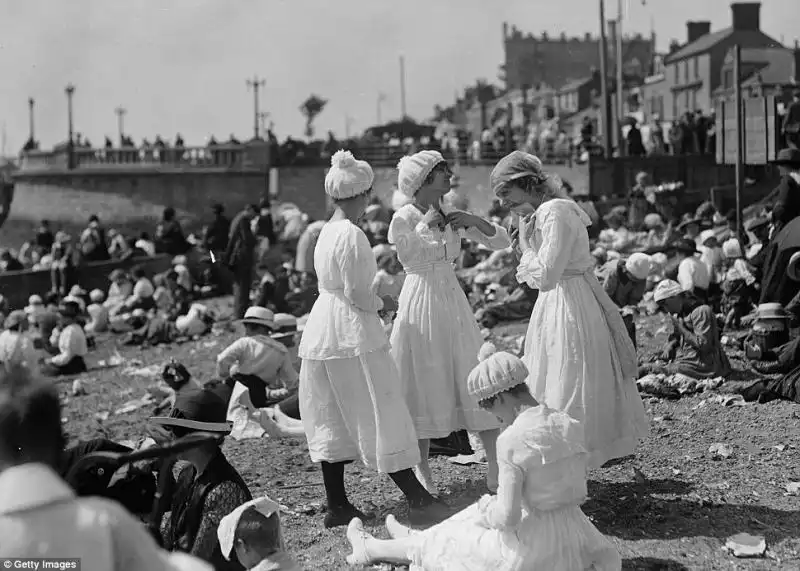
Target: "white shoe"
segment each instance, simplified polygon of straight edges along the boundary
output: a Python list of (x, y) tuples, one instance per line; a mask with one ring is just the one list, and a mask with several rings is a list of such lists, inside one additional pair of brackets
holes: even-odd
[(353, 550), (351, 554), (346, 557), (346, 562), (350, 565), (366, 565), (372, 562), (367, 552), (366, 542), (371, 536), (364, 530), (362, 521), (358, 518), (353, 518), (348, 525), (346, 534), (347, 538), (351, 545)]

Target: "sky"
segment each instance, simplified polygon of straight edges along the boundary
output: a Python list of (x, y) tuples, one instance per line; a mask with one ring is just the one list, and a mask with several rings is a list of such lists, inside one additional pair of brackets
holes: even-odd
[[(277, 137), (302, 136), (305, 121), (298, 108), (312, 92), (330, 101), (315, 123), (317, 135), (332, 130), (340, 137), (359, 132), (377, 123), (379, 92), (387, 94), (381, 109), (382, 121), (401, 117), (399, 57), (405, 56), (407, 114), (421, 121), (430, 118), (434, 105), (452, 104), (455, 94), (480, 77), (497, 82), (498, 67), (503, 61), (502, 24), (505, 20), (525, 32), (576, 35), (599, 30), (598, 0), (167, 0), (0, 0), (0, 125), (5, 127), (7, 154), (16, 153), (28, 136), (28, 97), (35, 98), (35, 133), (45, 149), (67, 138), (66, 84), (74, 83), (74, 127), (98, 146), (107, 134), (117, 140), (117, 106), (125, 107), (125, 132), (138, 141), (158, 135), (171, 139), (179, 132), (188, 145), (202, 145), (211, 133), (222, 141), (232, 134), (244, 140), (253, 134), (253, 95), (245, 80), (255, 75), (266, 80), (260, 94), (261, 110), (269, 112)], [(730, 0), (645, 0), (624, 0), (624, 31), (648, 34), (654, 25), (659, 49), (666, 49), (672, 37), (685, 42), (687, 19), (712, 21), (712, 31), (731, 25)], [(800, 34), (800, 0), (762, 0), (761, 28), (791, 46)], [(607, 0), (607, 17), (616, 16), (616, 0)]]

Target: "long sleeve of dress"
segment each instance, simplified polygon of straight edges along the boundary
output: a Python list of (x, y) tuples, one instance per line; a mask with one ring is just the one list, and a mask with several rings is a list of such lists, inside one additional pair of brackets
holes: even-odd
[(72, 359), (80, 354), (80, 349), (81, 341), (75, 328), (71, 327), (67, 327), (60, 334), (58, 338), (58, 345), (59, 353), (50, 359), (55, 366), (63, 366), (70, 362)]
[(495, 229), (495, 233), (491, 236), (487, 236), (474, 226), (460, 232), (462, 237), (479, 243), (493, 250), (501, 250), (510, 247), (511, 241), (507, 230), (502, 226), (492, 223), (492, 225)]
[(522, 512), (522, 494), (524, 479), (524, 474), (519, 467), (510, 462), (509, 458), (499, 458), (499, 465), (498, 492), (496, 496), (486, 496), (487, 499), (481, 501), (481, 509), (487, 527), (494, 529), (506, 529), (516, 527), (521, 520)]
[(537, 251), (531, 248), (524, 253), (517, 268), (517, 279), (519, 283), (525, 283), (531, 288), (546, 291), (553, 289), (560, 280), (570, 260), (569, 252), (577, 235), (576, 229), (565, 220), (559, 220), (557, 215), (552, 212), (547, 212), (540, 223), (541, 239), (541, 246)]
[(376, 265), (373, 252), (365, 235), (360, 230), (356, 229), (347, 238), (350, 242), (349, 247), (342, 253), (341, 266), (341, 273), (345, 297), (356, 307), (366, 312), (375, 313), (383, 307), (382, 301), (375, 293), (372, 285), (376, 271)]

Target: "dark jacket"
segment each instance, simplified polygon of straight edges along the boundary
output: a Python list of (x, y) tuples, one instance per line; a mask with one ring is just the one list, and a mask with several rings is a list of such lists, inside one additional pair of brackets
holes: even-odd
[(777, 232), (792, 220), (800, 214), (800, 185), (789, 175), (782, 177), (777, 189), (777, 196), (776, 201), (772, 210), (772, 219), (775, 226), (775, 231)]
[(222, 263), (233, 270), (239, 269), (243, 271), (246, 269), (251, 268), (254, 262), (254, 251), (256, 244), (256, 239), (251, 228), (251, 222), (247, 215), (247, 211), (241, 211), (232, 222), (227, 247), (223, 256)]
[(212, 251), (218, 251), (225, 250), (227, 246), (231, 222), (225, 215), (218, 215), (207, 228), (204, 237), (204, 245), (207, 250)]
[(189, 250), (190, 245), (186, 240), (182, 229), (179, 222), (175, 219), (168, 221), (162, 221), (157, 227), (155, 244), (158, 253), (165, 253), (173, 256), (185, 254)]

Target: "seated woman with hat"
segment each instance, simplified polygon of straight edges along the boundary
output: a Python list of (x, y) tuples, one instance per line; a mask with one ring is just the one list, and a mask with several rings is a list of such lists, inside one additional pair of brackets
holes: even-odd
[[(219, 438), (216, 442), (189, 450), (175, 459), (187, 462), (171, 487), (172, 491), (159, 531), (164, 547), (169, 550), (186, 552), (211, 563), (217, 571), (244, 569), (238, 562), (225, 561), (217, 539), (217, 529), (222, 519), (242, 504), (251, 500), (252, 496), (244, 480), (225, 458), (220, 446), (222, 441), (232, 430), (232, 423), (226, 421), (227, 405), (219, 396), (206, 389), (196, 389), (179, 393), (168, 417), (151, 417), (151, 435), (158, 441), (168, 441), (195, 432), (216, 434)], [(172, 470), (173, 461), (162, 465), (161, 470)]]
[(298, 375), (293, 366), (289, 349), (282, 343), (271, 336), (276, 327), (275, 316), (271, 310), (263, 307), (249, 307), (241, 321), (245, 329), (245, 336), (237, 340), (219, 354), (217, 360), (219, 377), (227, 379), (226, 384), (231, 388), (238, 382), (248, 388), (252, 404), (257, 408), (264, 408), (280, 403), (297, 391)]
[(694, 379), (708, 379), (728, 375), (732, 369), (721, 342), (717, 320), (712, 308), (687, 291), (677, 282), (665, 278), (656, 287), (653, 298), (661, 311), (668, 314), (674, 329), (661, 357), (669, 363), (665, 365), (648, 365), (640, 368), (640, 373), (681, 374)]
[(42, 370), (42, 374), (49, 376), (71, 375), (86, 372), (87, 368), (84, 358), (88, 352), (87, 341), (83, 327), (79, 322), (80, 314), (80, 309), (77, 303), (73, 301), (66, 301), (59, 308), (60, 332), (58, 336), (57, 348), (53, 348), (55, 356), (45, 361)]

